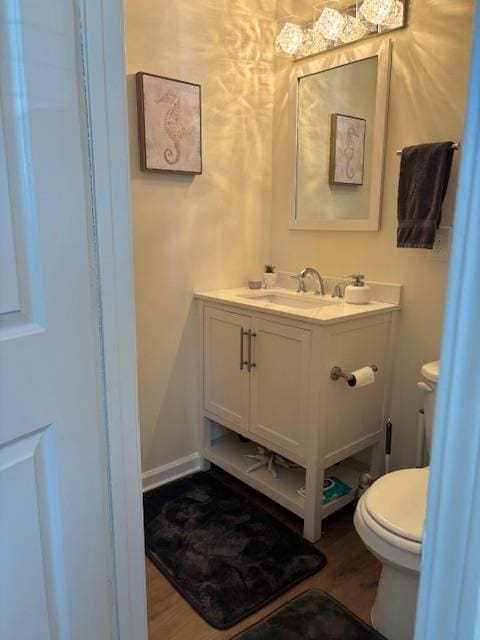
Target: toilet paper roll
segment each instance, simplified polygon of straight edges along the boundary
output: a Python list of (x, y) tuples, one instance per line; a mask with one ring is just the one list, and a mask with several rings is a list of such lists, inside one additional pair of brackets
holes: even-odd
[(348, 382), (349, 386), (356, 388), (361, 388), (369, 385), (375, 383), (375, 373), (372, 367), (368, 366), (351, 372), (353, 379)]

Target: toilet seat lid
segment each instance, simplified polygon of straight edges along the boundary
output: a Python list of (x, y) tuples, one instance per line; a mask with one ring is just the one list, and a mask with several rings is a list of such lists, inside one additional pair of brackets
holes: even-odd
[(440, 372), (440, 361), (434, 361), (423, 365), (421, 371), (421, 375), (429, 381), (434, 383), (438, 383)]
[(373, 484), (365, 494), (365, 507), (372, 518), (380, 525), (389, 531), (403, 538), (417, 542), (422, 541), (427, 499), (428, 479), (428, 468), (423, 469), (408, 469), (392, 472), (382, 477)]

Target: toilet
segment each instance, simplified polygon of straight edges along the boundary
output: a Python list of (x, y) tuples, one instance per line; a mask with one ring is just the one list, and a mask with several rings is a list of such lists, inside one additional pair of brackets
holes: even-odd
[[(393, 472), (381, 477), (363, 494), (358, 503), (354, 518), (356, 530), (366, 546), (383, 564), (375, 601), (371, 614), (372, 625), (389, 640), (413, 640), (420, 570), (423, 531), (426, 509), (428, 482), (428, 467), (420, 469), (406, 469)], [(423, 379), (417, 386), (424, 391), (425, 443), (429, 454), (431, 445), (436, 391), (439, 375), (439, 361), (423, 365), (421, 372)]]

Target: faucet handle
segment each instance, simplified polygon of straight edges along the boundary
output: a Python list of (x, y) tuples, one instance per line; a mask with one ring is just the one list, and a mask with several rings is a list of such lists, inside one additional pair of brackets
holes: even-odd
[(300, 274), (296, 274), (298, 275), (289, 275), (290, 278), (298, 280), (297, 281), (298, 286), (297, 289), (297, 293), (305, 293), (306, 291), (304, 276)]
[(331, 295), (332, 298), (338, 297), (339, 298), (343, 298), (344, 296), (344, 290), (342, 293), (342, 286), (344, 287), (348, 284), (347, 281), (343, 281), (339, 282), (334, 286), (333, 291)]
[(357, 287), (362, 287), (366, 286), (364, 280), (365, 276), (364, 274), (360, 274), (356, 273), (358, 274), (353, 274), (342, 277), (353, 279), (353, 285)]

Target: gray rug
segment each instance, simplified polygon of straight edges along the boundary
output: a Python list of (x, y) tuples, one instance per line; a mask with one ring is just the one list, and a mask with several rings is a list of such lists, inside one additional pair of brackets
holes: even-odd
[(194, 474), (144, 494), (144, 513), (146, 554), (180, 593), (203, 618), (214, 627), (221, 629), (229, 628), (259, 609), (293, 586), (324, 567), (326, 563), (326, 557), (312, 545), (265, 512), (257, 508), (208, 473)]
[(233, 640), (385, 640), (385, 638), (358, 618), (336, 600), (319, 590), (311, 590), (304, 593), (285, 605), (263, 620), (236, 636)]

